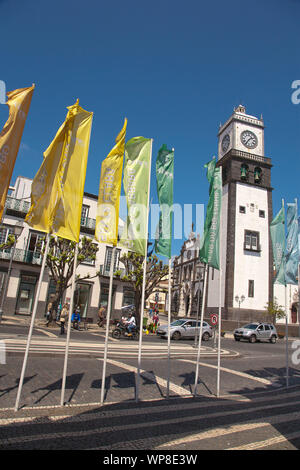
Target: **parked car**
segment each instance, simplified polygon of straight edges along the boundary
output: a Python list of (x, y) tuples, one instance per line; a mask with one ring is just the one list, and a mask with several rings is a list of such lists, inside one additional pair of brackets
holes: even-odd
[[(175, 321), (170, 324), (170, 335), (171, 339), (178, 340), (182, 338), (195, 338), (195, 335), (199, 336), (200, 332), (200, 328), (201, 322), (190, 318), (186, 319), (179, 319)], [(211, 338), (213, 333), (212, 328), (208, 323), (204, 321), (203, 324), (202, 336), (202, 340), (206, 341)], [(164, 325), (157, 328), (157, 334), (163, 338), (168, 338), (168, 325)]]
[(250, 343), (254, 343), (257, 341), (265, 340), (272, 343), (276, 343), (278, 336), (276, 329), (274, 325), (269, 323), (261, 323), (255, 322), (242, 326), (244, 327), (238, 328), (234, 331), (234, 337), (236, 341), (240, 341), (242, 339), (247, 339)]

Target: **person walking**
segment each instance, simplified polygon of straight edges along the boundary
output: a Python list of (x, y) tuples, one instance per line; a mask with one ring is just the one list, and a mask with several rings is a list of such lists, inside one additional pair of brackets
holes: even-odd
[(102, 306), (99, 308), (98, 315), (98, 326), (100, 327), (104, 326), (104, 325), (106, 310), (104, 306)]
[(60, 321), (61, 331), (60, 333), (61, 335), (65, 333), (65, 329), (64, 331), (66, 321), (67, 321), (69, 311), (69, 307), (68, 303), (65, 303), (63, 306), (63, 307), (60, 314)]
[(76, 309), (72, 316), (72, 320), (71, 320), (73, 325), (73, 329), (75, 329), (79, 330), (80, 316), (80, 308), (79, 304), (76, 308)]
[(47, 307), (46, 318), (46, 326), (48, 327), (50, 322), (52, 319), (52, 306), (53, 306), (52, 302), (49, 302)]
[(158, 326), (159, 320), (159, 316), (157, 311), (155, 311), (153, 317), (154, 329), (153, 327), (154, 331), (155, 333), (156, 331)]

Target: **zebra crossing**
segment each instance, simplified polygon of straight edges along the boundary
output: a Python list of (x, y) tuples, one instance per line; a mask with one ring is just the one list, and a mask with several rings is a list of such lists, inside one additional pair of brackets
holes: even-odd
[(285, 390), (268, 392), (251, 396), (247, 402), (231, 399), (218, 400), (212, 397), (184, 398), (175, 398), (168, 400), (144, 401), (137, 404), (132, 402), (120, 403), (111, 403), (101, 406), (95, 404), (89, 408), (76, 406), (58, 407), (42, 407), (18, 412), (17, 416), (12, 414), (4, 416), (4, 412), (0, 410), (0, 449), (70, 449), (74, 448), (104, 451), (125, 450), (136, 451), (143, 450), (183, 452), (187, 450), (215, 450), (298, 449), (300, 445), (300, 386)]
[[(65, 339), (51, 338), (39, 337), (41, 338), (32, 338), (30, 346), (30, 353), (36, 354), (40, 353), (65, 354)], [(115, 342), (113, 339), (109, 339), (109, 354), (114, 357), (119, 357), (126, 358), (137, 357), (138, 351), (138, 342), (128, 340)], [(102, 355), (104, 351), (104, 341), (87, 342), (71, 340), (69, 348), (69, 355)], [(148, 342), (144, 342), (142, 346), (142, 353), (145, 358), (157, 357), (164, 358), (168, 358), (168, 350), (165, 342), (160, 344)], [(7, 353), (21, 353), (25, 351), (27, 338), (11, 337), (7, 338), (0, 335), (1, 343)], [(176, 344), (172, 345), (170, 350), (172, 357), (195, 357), (197, 353), (197, 349), (190, 344)], [(217, 355), (217, 349), (213, 347), (201, 345), (201, 353), (202, 357), (212, 357)], [(222, 348), (221, 353), (222, 356), (231, 357), (238, 354)]]

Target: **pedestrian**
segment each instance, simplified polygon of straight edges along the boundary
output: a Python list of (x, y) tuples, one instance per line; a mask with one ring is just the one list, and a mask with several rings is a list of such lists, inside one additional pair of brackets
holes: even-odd
[(154, 331), (155, 333), (156, 331), (158, 326), (159, 320), (159, 316), (157, 311), (155, 311), (153, 317), (154, 329), (153, 327)]
[(56, 322), (59, 322), (60, 318), (60, 316), (62, 309), (62, 305), (60, 301), (57, 309), (56, 318)]
[(106, 315), (106, 311), (105, 306), (102, 305), (99, 309), (98, 314), (98, 323), (99, 327), (100, 327), (104, 326), (105, 317)]
[(78, 330), (79, 329), (80, 317), (80, 306), (78, 305), (72, 316), (72, 320), (71, 320), (73, 324), (73, 328)]
[(69, 307), (68, 303), (65, 303), (63, 306), (63, 307), (60, 314), (60, 320), (61, 330), (60, 334), (64, 334), (65, 333), (64, 329), (65, 325), (66, 322), (68, 317)]
[(50, 322), (52, 319), (52, 302), (49, 302), (47, 307), (46, 318), (46, 326), (48, 327)]

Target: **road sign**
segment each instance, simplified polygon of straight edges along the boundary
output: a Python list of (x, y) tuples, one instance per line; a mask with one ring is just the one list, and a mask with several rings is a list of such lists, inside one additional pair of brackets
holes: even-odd
[(218, 323), (218, 314), (211, 314), (210, 317), (211, 322), (213, 325), (217, 325)]

